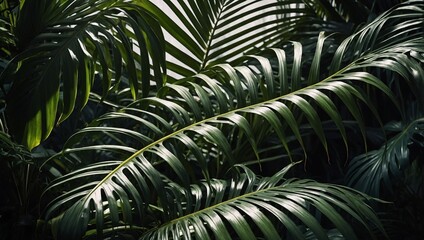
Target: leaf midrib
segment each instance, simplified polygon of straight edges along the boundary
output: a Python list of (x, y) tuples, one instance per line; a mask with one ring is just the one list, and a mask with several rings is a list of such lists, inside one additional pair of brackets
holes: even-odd
[(223, 3), (219, 8), (217, 16), (209, 33), (209, 34), (204, 51), (203, 59), (201, 61), (199, 72), (203, 71), (205, 68), (209, 59), (209, 54), (211, 49), (212, 41), (214, 40), (214, 36), (217, 29), (218, 24), (221, 19), (220, 18), (226, 6), (226, 3)]
[(197, 122), (194, 122), (191, 124), (175, 131), (170, 134), (166, 135), (155, 141), (147, 145), (141, 149), (137, 151), (126, 159), (101, 180), (86, 196), (84, 200), (88, 200), (88, 196), (92, 195), (97, 189), (107, 181), (124, 166), (128, 163), (134, 160), (135, 158), (146, 150), (152, 147), (185, 131), (190, 129), (194, 126), (200, 125), (221, 117), (229, 115), (234, 114), (241, 111), (252, 108), (279, 100), (287, 97), (288, 96), (295, 95), (307, 89), (312, 88), (316, 85), (326, 81), (331, 80), (334, 75), (337, 75), (349, 69), (356, 61), (353, 61), (352, 63), (343, 68), (324, 79), (316, 83), (297, 90), (271, 99), (254, 104), (239, 108), (234, 109)]
[(197, 215), (201, 215), (202, 213), (210, 211), (211, 209), (215, 209), (218, 208), (223, 205), (227, 205), (233, 202), (235, 202), (241, 199), (249, 198), (250, 196), (257, 195), (264, 192), (276, 190), (280, 189), (284, 186), (281, 185), (268, 188), (258, 190), (254, 190), (232, 198), (213, 205), (203, 208), (200, 210), (193, 212), (172, 220), (153, 229), (150, 231), (154, 231), (160, 228), (161, 228), (174, 224), (175, 222), (179, 222), (183, 219), (188, 219), (193, 216)]

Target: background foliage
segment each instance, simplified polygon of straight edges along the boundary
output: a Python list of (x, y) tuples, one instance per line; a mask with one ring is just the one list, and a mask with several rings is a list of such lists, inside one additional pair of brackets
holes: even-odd
[(424, 4), (421, 0), (401, 1), (339, 1), (321, 0), (225, 1), (57, 0), (53, 1), (39, 0), (14, 1), (2, 0), (0, 6), (1, 130), (0, 134), (1, 178), (0, 232), (3, 239), (135, 239), (361, 239), (418, 239), (422, 234), (423, 167), (424, 59)]

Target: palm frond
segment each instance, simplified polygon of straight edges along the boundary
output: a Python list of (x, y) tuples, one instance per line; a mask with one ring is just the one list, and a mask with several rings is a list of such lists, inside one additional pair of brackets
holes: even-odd
[(0, 51), (0, 57), (4, 58), (11, 55), (10, 49), (15, 45), (15, 41), (14, 40), (13, 35), (10, 31), (10, 23), (9, 23), (5, 20), (1, 18), (0, 19), (0, 46), (1, 44)]
[[(391, 194), (396, 183), (403, 181), (405, 177), (403, 174), (414, 164), (414, 160), (411, 158), (410, 147), (416, 137), (423, 135), (423, 118), (418, 118), (406, 126), (402, 127), (400, 132), (386, 143), (380, 149), (371, 151), (360, 155), (353, 159), (349, 166), (349, 170), (346, 176), (349, 186), (376, 197), (378, 197), (382, 194), (381, 187), (382, 185)], [(389, 124), (393, 126), (395, 124)]]
[(303, 7), (302, 1), (228, 1), (224, 0), (212, 1), (201, 0), (195, 2), (173, 1), (139, 1), (139, 3), (157, 17), (166, 32), (168, 41), (166, 48), (168, 56), (167, 67), (172, 78), (188, 77), (198, 73), (216, 64), (229, 62), (231, 64), (244, 53), (251, 53), (269, 47), (275, 46), (284, 38), (288, 38), (296, 24), (310, 21), (306, 16), (316, 14)]
[[(151, 192), (159, 192), (158, 200), (162, 202), (159, 206), (167, 206), (166, 197), (162, 194), (164, 186), (163, 179), (158, 170), (188, 189), (191, 181), (189, 176), (195, 176), (197, 172), (202, 172), (204, 177), (219, 176), (238, 161), (232, 150), (230, 141), (226, 136), (225, 126), (240, 128), (244, 136), (249, 136), (249, 142), (256, 152), (255, 145), (258, 140), (254, 138), (252, 127), (247, 119), (251, 118), (263, 120), (257, 123), (268, 124), (275, 131), (285, 149), (290, 152), (286, 136), (287, 132), (280, 123), (284, 118), (295, 133), (297, 141), (302, 142), (298, 127), (291, 108), (295, 107), (303, 113), (325, 146), (326, 142), (319, 118), (310, 101), (319, 102), (318, 106), (335, 117), (334, 121), (338, 122), (340, 118), (331, 100), (320, 89), (329, 90), (342, 96), (346, 95), (345, 100), (349, 101), (359, 92), (342, 81), (324, 81), (316, 84), (322, 88), (310, 89), (302, 89), (297, 92), (245, 107), (234, 105), (234, 101), (241, 98), (234, 95), (225, 101), (223, 105), (218, 105), (223, 113), (195, 122), (194, 117), (189, 115), (195, 110), (189, 111), (170, 100), (155, 98), (146, 98), (139, 101), (140, 106), (148, 102), (147, 109), (141, 108), (137, 113), (155, 115), (154, 119), (162, 119), (167, 116), (173, 126), (172, 132), (155, 131), (160, 135), (153, 136), (152, 140), (146, 137), (139, 150), (131, 150), (135, 153), (122, 162), (112, 161), (100, 162), (90, 167), (86, 167), (58, 180), (58, 185), (69, 184), (89, 177), (90, 184), (85, 185), (68, 192), (50, 204), (48, 218), (66, 204), (73, 202), (85, 194), (84, 201), (78, 201), (63, 217), (63, 226), (66, 226), (68, 221), (75, 223), (74, 216), (81, 211), (90, 211), (91, 206), (95, 207), (95, 216), (87, 213), (87, 218), (81, 219), (79, 223), (79, 231), (84, 231), (91, 218), (103, 218), (104, 214), (101, 209), (104, 201), (121, 201), (129, 206), (130, 202), (136, 203), (141, 208), (145, 208), (152, 200), (145, 200), (140, 193)], [(138, 137), (135, 131), (114, 131), (105, 127), (100, 127), (93, 129), (85, 130), (84, 134), (90, 131), (106, 132), (110, 135)], [(351, 73), (343, 75), (345, 79), (361, 77), (368, 80), (376, 80), (363, 73)], [(108, 151), (107, 144), (84, 148), (93, 151)], [(64, 151), (65, 155), (69, 153), (71, 158), (83, 148)], [(126, 118), (141, 122), (144, 117), (131, 116)], [(131, 212), (123, 212), (124, 218), (131, 222)], [(194, 94), (189, 100), (194, 104), (190, 107), (198, 107)], [(226, 74), (235, 70), (228, 65), (218, 67), (227, 69)], [(124, 148), (112, 144), (111, 150), (115, 151)], [(241, 90), (241, 82), (240, 80), (233, 91)], [(219, 82), (203, 76), (218, 87)], [(170, 212), (164, 209), (163, 213), (165, 220)], [(111, 223), (118, 224), (118, 214)], [(114, 159), (122, 159), (122, 156), (110, 155)], [(145, 132), (153, 132), (144, 125)], [(346, 86), (343, 91), (339, 90), (338, 86)], [(102, 223), (99, 219), (98, 225), (102, 229)], [(153, 124), (150, 128), (154, 129), (157, 125)], [(133, 190), (126, 192), (129, 186)], [(145, 189), (151, 185), (154, 189)], [(149, 183), (141, 184), (148, 179)], [(56, 183), (50, 187), (56, 188)], [(111, 211), (118, 211), (114, 207)], [(239, 96), (245, 92), (240, 91)], [(103, 193), (107, 198), (103, 199)], [(106, 114), (105, 118), (111, 117)], [(212, 108), (211, 112), (217, 110)]]
[[(76, 0), (71, 2), (55, 1), (26, 1), (23, 5), (21, 11), (34, 11), (40, 16), (34, 19), (25, 18), (33, 14), (23, 14), (18, 19), (16, 28), (19, 46), (23, 48), (21, 53), (14, 57), (0, 76), (1, 82), (14, 82), (8, 96), (8, 117), (13, 120), (10, 126), (17, 140), (31, 149), (36, 146), (49, 135), (54, 125), (64, 120), (73, 112), (74, 108), (79, 110), (86, 104), (94, 82), (95, 74), (101, 74), (103, 95), (104, 97), (111, 87), (119, 83), (123, 78), (128, 79), (126, 84), (131, 88), (132, 98), (139, 98), (139, 82), (143, 83), (141, 89), (143, 96), (148, 96), (151, 77), (150, 72), (150, 60), (154, 67), (156, 86), (162, 86), (162, 72), (164, 65), (163, 51), (161, 44), (161, 32), (155, 20), (147, 14), (144, 9), (127, 1)], [(31, 31), (25, 32), (21, 29), (25, 26), (35, 26)]]
[(357, 24), (366, 22), (368, 16), (370, 11), (364, 4), (359, 1), (349, 0), (344, 1), (336, 0), (308, 0), (304, 1), (307, 6), (315, 9), (315, 12), (319, 15), (325, 20), (329, 21), (344, 22), (353, 22)]
[(6, 1), (2, 1), (0, 4), (0, 72), (2, 72), (10, 59), (10, 57), (13, 53), (13, 49), (15, 48), (16, 44), (12, 31), (12, 26), (15, 19), (13, 14), (10, 13), (14, 6), (9, 6), (9, 3)]
[[(210, 183), (204, 182), (200, 184), (191, 186), (192, 202), (187, 200), (184, 189), (176, 185), (170, 186), (168, 192), (174, 202), (183, 212), (174, 219), (144, 234), (140, 239), (210, 239), (214, 237), (222, 239), (281, 239), (285, 237), (296, 239), (304, 239), (307, 233), (304, 229), (310, 229), (310, 232), (320, 239), (327, 239), (326, 229), (318, 222), (326, 217), (344, 238), (356, 239), (357, 235), (343, 215), (347, 213), (365, 229), (371, 230), (367, 225), (367, 221), (375, 221), (382, 231), (381, 225), (369, 206), (363, 205), (366, 196), (339, 186), (327, 184), (322, 184), (309, 180), (288, 179), (284, 181), (284, 173), (289, 169), (290, 165), (272, 177), (266, 178), (258, 177), (246, 167), (242, 167), (234, 177), (226, 181), (213, 179)], [(193, 207), (188, 206), (190, 203)]]
[[(368, 103), (366, 95), (342, 81), (334, 81), (342, 78), (328, 79), (328, 81), (316, 83), (316, 89), (306, 88), (275, 98), (275, 92), (279, 92), (278, 82), (275, 83), (272, 76), (282, 74), (270, 72), (263, 77), (257, 76), (255, 65), (235, 67), (227, 65), (217, 65), (206, 74), (199, 74), (181, 81), (176, 85), (170, 84), (159, 91), (159, 98), (146, 98), (134, 103), (120, 112), (107, 114), (92, 124), (92, 126), (76, 134), (68, 142), (64, 148), (73, 148), (75, 143), (82, 143), (81, 139), (88, 133), (97, 133), (101, 135), (107, 132), (107, 142), (95, 137), (93, 144), (99, 144), (98, 148), (126, 142), (144, 148), (152, 144), (156, 144), (157, 140), (164, 142), (182, 134), (191, 137), (200, 137), (206, 141), (202, 144), (219, 143), (226, 151), (226, 157), (230, 156), (231, 139), (224, 140), (225, 132), (235, 127), (241, 129), (241, 133), (232, 137), (236, 139), (242, 139), (249, 135), (245, 142), (250, 144), (256, 153), (256, 144), (262, 141), (260, 137), (253, 141), (257, 124), (267, 124), (271, 127), (271, 131), (275, 131), (283, 147), (290, 153), (287, 140), (287, 130), (291, 130), (299, 143), (303, 145), (298, 122), (300, 115), (292, 110), (297, 109), (305, 118), (325, 146), (326, 142), (322, 127), (318, 124), (320, 119), (314, 107), (317, 107), (327, 114), (336, 124), (345, 139), (344, 128), (334, 102), (325, 95), (331, 92), (340, 97), (349, 107), (356, 118), (361, 119), (358, 108), (353, 99), (358, 98), (362, 101)], [(346, 81), (362, 79), (366, 82), (375, 84), (390, 95), (390, 91), (381, 84), (371, 75), (364, 73), (345, 73), (343, 77)], [(252, 59), (261, 59), (261, 69), (265, 71), (272, 71), (271, 62), (258, 56)], [(293, 82), (288, 89), (296, 89), (302, 84)], [(286, 61), (281, 61), (279, 71), (285, 71)], [(284, 50), (274, 49), (272, 52), (278, 55), (284, 54)], [(128, 119), (128, 125), (120, 125), (119, 119)], [(300, 72), (295, 63), (292, 71)], [(119, 149), (105, 147), (105, 151)], [(279, 124), (283, 119), (287, 123), (283, 125)], [(288, 82), (284, 77), (279, 82)], [(215, 126), (207, 129), (206, 124)], [(286, 88), (279, 91), (286, 92)]]

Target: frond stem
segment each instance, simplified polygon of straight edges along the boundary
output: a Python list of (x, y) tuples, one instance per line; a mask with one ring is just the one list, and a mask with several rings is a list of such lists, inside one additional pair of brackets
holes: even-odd
[(209, 34), (208, 40), (206, 45), (205, 52), (203, 56), (202, 62), (200, 67), (199, 72), (203, 70), (206, 66), (208, 59), (208, 55), (210, 51), (210, 48), (212, 44), (214, 34), (222, 13), (224, 8), (225, 8), (224, 4), (222, 5), (221, 5), (219, 9), (219, 14), (218, 12), (215, 22), (214, 20), (214, 24)]
[(223, 113), (217, 115), (191, 124), (187, 126), (177, 130), (149, 144), (144, 147), (136, 152), (126, 159), (102, 179), (86, 196), (93, 194), (97, 189), (109, 179), (122, 167), (144, 152), (148, 149), (154, 146), (163, 142), (168, 139), (181, 133), (191, 128), (195, 125), (200, 125), (213, 120), (230, 114), (235, 113), (269, 103), (279, 100), (287, 96), (295, 95), (299, 92), (303, 91), (306, 89), (313, 88), (315, 85), (330, 79), (335, 75), (337, 75), (345, 71), (352, 65), (357, 61), (353, 61), (353, 62), (330, 76), (321, 81), (287, 94), (269, 100), (239, 108)]

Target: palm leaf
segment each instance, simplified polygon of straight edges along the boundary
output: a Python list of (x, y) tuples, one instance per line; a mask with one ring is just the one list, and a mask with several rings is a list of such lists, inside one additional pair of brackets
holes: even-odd
[(403, 173), (412, 166), (413, 162), (411, 158), (410, 147), (416, 135), (423, 135), (423, 118), (418, 118), (402, 128), (400, 132), (379, 149), (362, 154), (353, 159), (349, 166), (349, 170), (346, 177), (349, 185), (361, 191), (369, 194), (373, 196), (379, 197), (381, 193), (381, 185), (392, 194), (393, 188), (394, 184), (403, 180)]
[[(11, 9), (12, 11), (13, 6), (9, 6), (9, 4), (6, 0), (0, 3), (0, 61), (0, 73), (4, 70), (7, 64), (10, 60), (10, 57), (13, 53), (15, 46), (16, 48), (16, 43), (14, 37), (12, 33), (12, 24), (15, 19), (15, 16), (11, 14)], [(5, 87), (3, 84), (3, 88)]]
[[(334, 72), (338, 70), (344, 61), (349, 63), (374, 50), (374, 54), (373, 56), (378, 58), (380, 51), (387, 51), (386, 45), (393, 46), (398, 43), (402, 43), (409, 40), (415, 41), (414, 38), (421, 39), (423, 29), (422, 24), (424, 20), (422, 15), (420, 12), (423, 7), (422, 1), (409, 1), (391, 10), (380, 15), (371, 23), (362, 28), (356, 33), (345, 40), (337, 50), (330, 66), (330, 73)], [(404, 77), (408, 79), (404, 74), (404, 69), (393, 69)], [(414, 48), (419, 46), (408, 46), (403, 44), (403, 51), (410, 47)], [(375, 67), (384, 67), (383, 63)], [(372, 61), (377, 60), (374, 58), (369, 60)], [(407, 21), (408, 25), (404, 25)]]
[(316, 12), (324, 18), (329, 21), (333, 21), (342, 22), (344, 21), (349, 22), (353, 22), (359, 24), (366, 22), (367, 18), (370, 13), (370, 9), (365, 5), (359, 1), (349, 0), (344, 1), (336, 0), (308, 0), (303, 2), (310, 8), (314, 8)]
[[(370, 208), (362, 203), (366, 196), (339, 186), (319, 183), (309, 180), (301, 180), (291, 179), (284, 181), (283, 177), (290, 165), (270, 178), (261, 178), (257, 176), (246, 167), (242, 167), (241, 172), (228, 181), (220, 180), (212, 180), (210, 184), (205, 182), (198, 185), (191, 185), (194, 200), (192, 209), (187, 206), (180, 206), (179, 209), (186, 210), (183, 215), (145, 233), (140, 239), (211, 239), (211, 237), (226, 239), (280, 239), (284, 237), (291, 237), (295, 239), (304, 239), (306, 234), (305, 227), (309, 228), (319, 239), (327, 239), (326, 230), (318, 223), (320, 214), (327, 219), (339, 230), (341, 235), (348, 239), (357, 239), (357, 235), (337, 208), (350, 215), (368, 230), (367, 220), (379, 222)], [(187, 196), (183, 194), (185, 189), (173, 184), (173, 190), (169, 192), (175, 204), (186, 203)]]
[(0, 18), (0, 42), (1, 46), (0, 51), (2, 57), (7, 56), (8, 56), (11, 54), (10, 50), (15, 43), (12, 33), (10, 31), (10, 24), (6, 21), (4, 19)]
[[(158, 130), (158, 135), (152, 137), (156, 141), (142, 143), (142, 148), (117, 166), (117, 162), (101, 162), (89, 168), (84, 168), (58, 180), (58, 185), (71, 183), (90, 176), (90, 184), (84, 185), (74, 191), (68, 192), (50, 204), (48, 217), (56, 211), (59, 206), (78, 199), (83, 194), (89, 196), (86, 201), (80, 201), (73, 207), (76, 211), (67, 211), (64, 217), (62, 230), (70, 234), (66, 227), (77, 212), (90, 207), (92, 203), (96, 206), (97, 218), (104, 217), (100, 210), (103, 201), (101, 195), (106, 194), (109, 204), (120, 199), (128, 204), (138, 202), (137, 206), (142, 208), (147, 206), (151, 199), (144, 203), (141, 192), (163, 192), (162, 177), (155, 168), (162, 169), (176, 181), (188, 187), (191, 181), (186, 172), (196, 174), (197, 165), (205, 177), (212, 176), (218, 176), (229, 167), (236, 163), (230, 144), (225, 136), (223, 125), (242, 128), (246, 135), (251, 137), (252, 128), (248, 123), (248, 115), (262, 117), (279, 136), (282, 145), (289, 151), (284, 129), (280, 125), (280, 118), (286, 118), (295, 132), (299, 131), (293, 117), (288, 117), (293, 114), (288, 106), (298, 107), (314, 127), (325, 145), (325, 138), (320, 125), (315, 123), (320, 120), (310, 102), (310, 96), (316, 95), (316, 89), (302, 89), (295, 95), (287, 95), (258, 104), (227, 111), (222, 114), (191, 124), (189, 116), (185, 109), (169, 100), (148, 98), (139, 101), (141, 107), (145, 103), (150, 103), (147, 109), (138, 113), (158, 114), (154, 119), (161, 119), (166, 116), (173, 116), (174, 127), (173, 132), (167, 133)], [(106, 131), (111, 135), (118, 136), (116, 132), (103, 127), (96, 127), (96, 129), (88, 129), (71, 138), (71, 142), (77, 142), (81, 135), (91, 131), (102, 132)], [(338, 92), (336, 86), (342, 83), (338, 81), (329, 81), (318, 84), (324, 89), (330, 89), (334, 92)], [(325, 98), (319, 98), (314, 101), (323, 101), (320, 105), (327, 111), (337, 116), (333, 109), (327, 107), (332, 102)], [(105, 153), (109, 149), (105, 144), (86, 148), (92, 151), (102, 149)], [(81, 223), (79, 230), (83, 231), (90, 218), (88, 213), (87, 218)], [(124, 185), (126, 190), (130, 185), (133, 190), (130, 195), (122, 188)], [(345, 79), (354, 78), (357, 74), (345, 74)], [(71, 154), (71, 158), (78, 149), (65, 151)], [(207, 149), (217, 149), (216, 153), (212, 152), (206, 153)], [(159, 201), (166, 201), (166, 196), (159, 196)], [(168, 212), (164, 208), (163, 213), (166, 220)], [(226, 99), (225, 103), (232, 103), (233, 99)], [(131, 214), (124, 217), (131, 222)], [(254, 148), (256, 140), (249, 141)], [(108, 188), (121, 190), (110, 192)], [(117, 167), (108, 174), (106, 169), (112, 169)], [(155, 190), (144, 188), (151, 185)], [(353, 95), (347, 91), (348, 96), (352, 99)], [(145, 132), (154, 132), (145, 127)], [(134, 130), (130, 137), (137, 136)], [(142, 184), (148, 179), (151, 184)], [(119, 135), (127, 136), (123, 130)], [(160, 206), (167, 206), (166, 202), (162, 202)], [(356, 89), (352, 88), (354, 94), (358, 93)], [(131, 119), (137, 119), (136, 115), (132, 115)], [(118, 224), (117, 220), (113, 220), (112, 224)], [(199, 164), (190, 164), (191, 160)], [(111, 118), (107, 114), (104, 119)], [(179, 153), (186, 151), (188, 155)], [(116, 151), (117, 147), (113, 147), (112, 150)], [(212, 82), (212, 78), (205, 78)], [(50, 187), (55, 188), (56, 183)], [(129, 109), (125, 114), (133, 110)], [(160, 134), (165, 137), (159, 138)], [(115, 158), (120, 159), (121, 155)], [(302, 138), (298, 138), (299, 143)], [(219, 158), (223, 158), (224, 162)]]
[[(56, 1), (45, 1), (39, 2), (27, 1), (22, 6), (22, 14), (17, 23), (17, 35), (20, 47), (24, 48), (23, 52), (14, 57), (0, 76), (1, 82), (13, 82), (12, 88), (8, 94), (8, 115), (11, 120), (11, 128), (17, 140), (31, 149), (36, 146), (49, 135), (55, 124), (64, 120), (73, 112), (74, 108), (80, 109), (86, 104), (97, 72), (101, 75), (102, 81), (103, 97), (107, 94), (111, 87), (121, 81), (124, 69), (134, 99), (139, 97), (139, 82), (142, 83), (142, 95), (147, 96), (149, 92), (150, 78), (149, 55), (155, 70), (155, 81), (158, 86), (162, 85), (161, 67), (165, 67), (162, 57), (161, 37), (155, 22), (142, 8), (126, 1), (101, 1), (97, 0), (85, 1), (80, 0), (70, 2)], [(23, 14), (27, 11), (34, 11), (40, 16), (36, 18), (39, 22), (24, 17), (33, 14)], [(28, 33), (21, 30), (23, 26), (35, 26)]]
[(166, 49), (168, 56), (167, 67), (170, 73), (170, 79), (174, 78), (189, 77), (219, 63), (228, 62), (232, 64), (244, 53), (251, 53), (269, 47), (276, 46), (281, 40), (293, 34), (293, 27), (300, 23), (307, 24), (313, 21), (305, 16), (315, 16), (314, 12), (299, 5), (302, 1), (228, 1), (224, 0), (212, 1), (201, 0), (196, 2), (176, 1), (139, 1), (139, 3), (157, 17), (169, 37)]
[[(344, 129), (339, 115), (333, 102), (325, 95), (325, 91), (329, 91), (341, 96), (353, 109), (357, 109), (352, 99), (356, 96), (367, 103), (366, 97), (354, 88), (349, 88), (352, 93), (339, 91), (338, 86), (344, 86), (346, 89), (348, 85), (338, 81), (330, 81), (317, 84), (317, 89), (307, 89), (294, 94), (271, 99), (266, 94), (262, 94), (262, 103), (250, 103), (242, 99), (250, 99), (249, 93), (255, 91), (245, 90), (250, 81), (258, 81), (253, 72), (247, 73), (248, 78), (241, 78), (237, 75), (238, 69), (234, 69), (228, 65), (217, 65), (214, 71), (210, 73), (215, 79), (203, 74), (199, 74), (187, 81), (181, 81), (178, 86), (170, 85), (163, 88), (159, 93), (165, 99), (153, 98), (145, 98), (131, 105), (131, 108), (123, 109), (121, 113), (113, 113), (107, 114), (92, 124), (92, 126), (78, 133), (68, 141), (65, 147), (72, 147), (73, 144), (81, 142), (81, 138), (89, 132), (102, 134), (108, 132), (107, 143), (95, 137), (96, 144), (107, 145), (112, 144), (110, 139), (114, 139), (120, 143), (133, 143), (141, 147), (151, 144), (155, 144), (154, 140), (162, 138), (162, 140), (171, 139), (175, 136), (181, 137), (180, 134), (192, 136), (195, 132), (208, 142), (222, 143), (227, 157), (231, 155), (229, 148), (230, 143), (222, 137), (224, 129), (218, 130), (224, 126), (240, 128), (244, 134), (238, 135), (238, 139), (245, 134), (250, 137), (246, 141), (255, 148), (256, 142), (260, 142), (260, 138), (256, 140), (252, 140), (255, 130), (255, 124), (249, 123), (247, 119), (254, 117), (269, 124), (276, 133), (285, 149), (290, 152), (287, 144), (285, 128), (289, 127), (293, 132), (297, 141), (303, 145), (299, 130), (299, 126), (295, 119), (299, 117), (295, 115), (290, 108), (296, 108), (303, 114), (325, 146), (326, 142), (322, 127), (318, 124), (319, 118), (311, 103), (317, 104), (334, 121), (345, 138)], [(130, 131), (127, 126), (113, 126), (118, 119), (128, 119), (137, 126), (142, 127)], [(344, 79), (354, 79), (361, 77), (370, 81), (376, 80), (370, 75), (365, 77), (363, 73), (350, 73), (345, 75)], [(233, 78), (232, 83), (219, 83), (229, 77)], [(211, 103), (205, 104), (199, 104), (198, 99), (205, 99)], [(202, 112), (218, 113), (214, 116), (202, 115)], [(164, 125), (164, 119), (174, 123), (172, 127), (168, 124)], [(287, 126), (281, 126), (280, 122), (283, 118), (287, 122)], [(207, 128), (204, 123), (213, 124), (214, 128)], [(171, 94), (174, 98), (169, 100), (165, 93)], [(269, 61), (267, 68), (272, 69)], [(243, 68), (244, 73), (250, 68)], [(269, 86), (264, 81), (263, 86)], [(107, 147), (104, 151), (111, 150)], [(264, 92), (269, 91), (265, 87)], [(137, 111), (137, 107), (143, 109)], [(137, 143), (133, 140), (139, 139)], [(225, 96), (224, 91), (229, 95)], [(190, 112), (195, 114), (190, 116)]]

